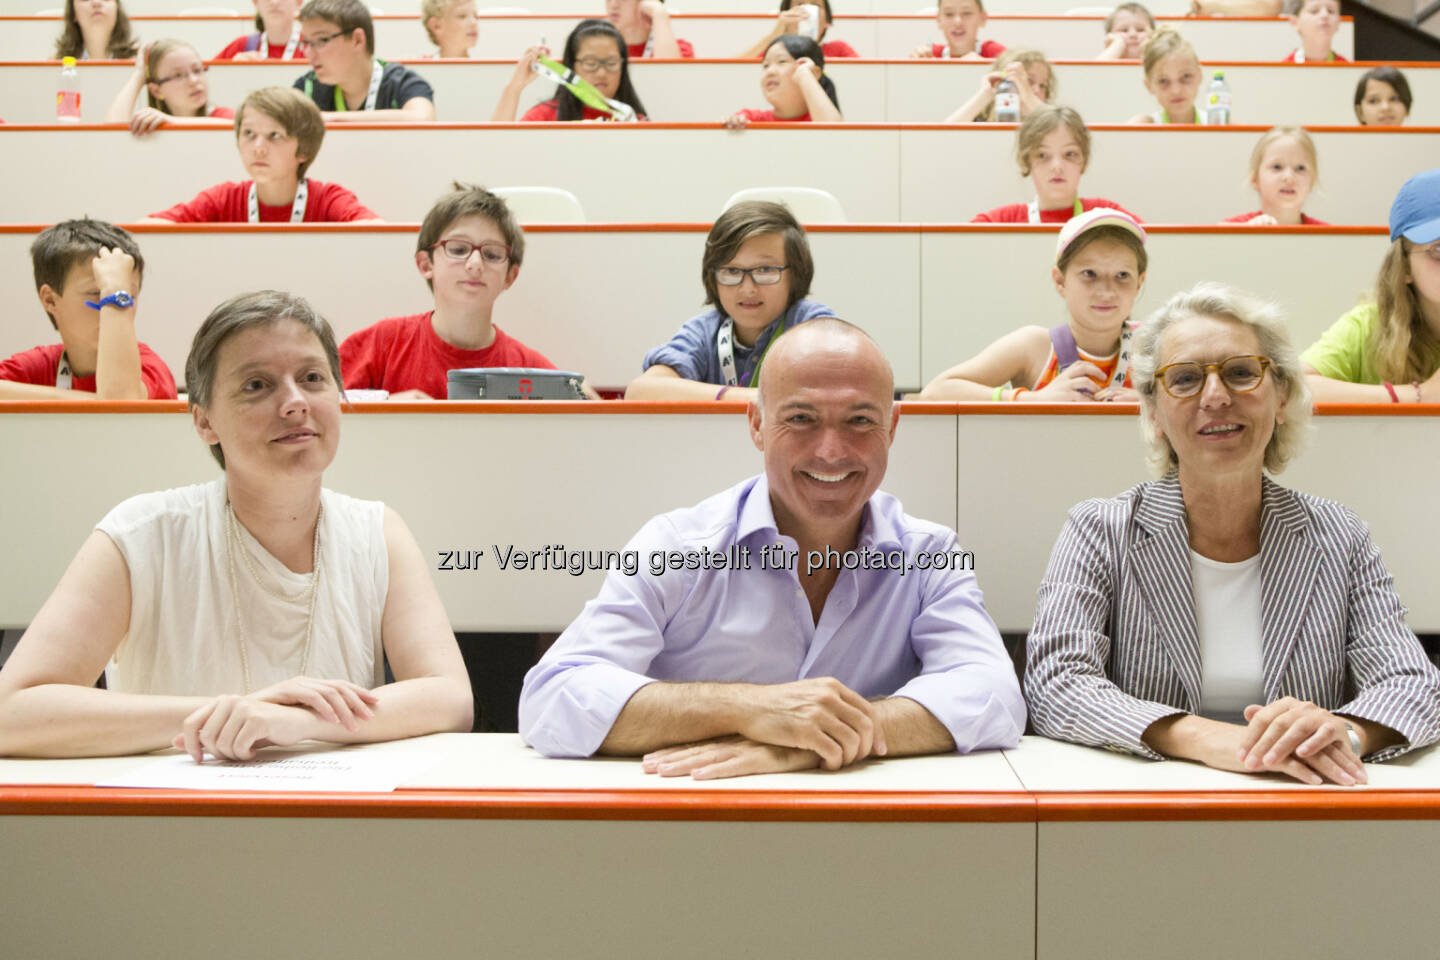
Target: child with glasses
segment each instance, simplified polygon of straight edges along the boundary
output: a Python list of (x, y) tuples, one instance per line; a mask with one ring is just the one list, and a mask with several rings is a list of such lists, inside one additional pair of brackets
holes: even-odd
[[(223, 107), (210, 107), (206, 65), (192, 47), (179, 40), (163, 39), (147, 45), (136, 60), (136, 68), (110, 105), (105, 118), (107, 123), (129, 122), (132, 134), (138, 137), (147, 135), (165, 123), (233, 120), (234, 111)], [(135, 106), (142, 89), (146, 90), (148, 105), (135, 111)]]
[(1067, 307), (1068, 323), (1052, 328), (1026, 326), (994, 341), (977, 356), (938, 375), (918, 396), (924, 400), (1068, 402), (1101, 400), (1136, 401), (1130, 370), (1131, 311), (1142, 288), (1148, 263), (1144, 229), (1124, 211), (1100, 208), (1072, 217), (1061, 231), (1051, 279)]
[(382, 320), (347, 337), (339, 348), (345, 389), (375, 389), (389, 391), (393, 399), (446, 399), (447, 374), (450, 369), (486, 367), (556, 368), (549, 359), (504, 332), (492, 320), (497, 298), (517, 280), (524, 254), (525, 236), (502, 198), (480, 187), (457, 183), (428, 212), (418, 234), (414, 265), (433, 293), (433, 309), (416, 315)]
[(302, 0), (253, 0), (256, 11), (255, 22), (256, 31), (236, 38), (216, 55), (216, 60), (281, 60), (304, 59), (305, 51), (298, 16)]
[(326, 122), (406, 122), (435, 120), (433, 89), (422, 77), (398, 63), (389, 63), (374, 57), (374, 27), (368, 7), (360, 0), (309, 0), (299, 12), (301, 32), (311, 70), (293, 84), (320, 107)]
[(807, 298), (815, 270), (805, 232), (786, 206), (770, 202), (742, 202), (729, 207), (715, 222), (707, 238), (702, 263), (702, 276), (709, 310), (687, 321), (670, 341), (649, 351), (643, 359), (643, 373), (628, 384), (626, 400), (747, 400), (755, 398), (759, 371), (770, 345), (789, 328), (817, 317), (834, 317), (831, 308)]
[[(632, 83), (628, 72), (629, 54), (624, 38), (616, 28), (604, 20), (588, 19), (580, 22), (567, 37), (561, 62), (607, 99), (629, 106), (640, 121), (646, 119), (645, 109)], [(615, 119), (612, 114), (582, 102), (569, 88), (559, 85), (555, 97), (537, 104), (520, 117), (521, 122), (586, 121)], [(503, 91), (491, 119), (495, 122), (515, 122), (522, 90), (537, 77), (534, 67), (537, 57), (551, 55), (547, 47), (535, 46), (526, 50), (517, 63), (516, 69)]]
[(326, 222), (383, 222), (345, 187), (307, 178), (307, 172), (318, 153), (326, 129), (317, 106), (291, 87), (266, 87), (251, 93), (242, 103), (235, 121), (237, 148), (250, 180), (223, 183), (204, 190), (193, 199), (144, 218), (143, 223)]

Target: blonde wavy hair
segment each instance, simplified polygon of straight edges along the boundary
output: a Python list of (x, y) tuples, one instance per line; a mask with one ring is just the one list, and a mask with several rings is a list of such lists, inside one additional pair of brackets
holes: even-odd
[[(1029, 67), (1035, 65), (1042, 65), (1047, 73), (1047, 88), (1045, 100), (1047, 104), (1053, 103), (1057, 95), (1058, 81), (1053, 66), (1048, 60), (1043, 52), (1033, 49), (1009, 48), (997, 57), (992, 68), (992, 72), (1004, 73), (1005, 69), (1010, 63), (1019, 61), (1027, 72)], [(976, 120), (990, 122), (994, 120), (994, 106), (993, 101)]]
[(1245, 325), (1257, 336), (1260, 353), (1271, 361), (1268, 373), (1283, 392), (1285, 419), (1276, 423), (1265, 451), (1264, 468), (1273, 474), (1281, 473), (1306, 442), (1310, 428), (1312, 398), (1302, 372), (1300, 360), (1285, 325), (1283, 312), (1277, 305), (1220, 283), (1204, 282), (1175, 295), (1140, 326), (1132, 358), (1132, 381), (1140, 397), (1140, 432), (1147, 447), (1146, 460), (1155, 477), (1163, 477), (1177, 470), (1179, 459), (1168, 439), (1156, 429), (1155, 412), (1159, 385), (1155, 378), (1165, 333), (1176, 324), (1195, 317), (1208, 317)]

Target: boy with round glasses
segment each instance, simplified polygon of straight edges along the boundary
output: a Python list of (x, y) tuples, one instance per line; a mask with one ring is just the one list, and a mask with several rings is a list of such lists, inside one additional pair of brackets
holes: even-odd
[(309, 0), (299, 12), (300, 29), (311, 70), (293, 84), (316, 103), (327, 122), (413, 122), (435, 120), (433, 88), (422, 77), (402, 65), (374, 58), (374, 27), (368, 7), (360, 0)]
[(643, 359), (643, 373), (630, 382), (625, 395), (627, 400), (749, 400), (755, 396), (759, 370), (773, 341), (791, 327), (815, 318), (836, 316), (829, 307), (807, 298), (815, 270), (805, 232), (785, 205), (769, 202), (743, 202), (729, 207), (715, 222), (707, 238), (702, 264), (702, 277), (710, 309), (686, 322), (670, 341), (649, 351)]
[(517, 280), (524, 253), (524, 235), (502, 198), (480, 187), (457, 183), (427, 213), (418, 235), (414, 264), (433, 292), (434, 309), (416, 315), (382, 320), (347, 337), (339, 348), (345, 389), (377, 389), (389, 391), (393, 399), (444, 399), (447, 395), (447, 374), (450, 369), (489, 367), (556, 368), (547, 358), (499, 329), (493, 322), (494, 301)]

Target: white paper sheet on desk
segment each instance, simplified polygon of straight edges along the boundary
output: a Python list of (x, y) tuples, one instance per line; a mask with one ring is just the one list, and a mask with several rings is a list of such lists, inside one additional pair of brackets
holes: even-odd
[(227, 791), (232, 790), (343, 792), (388, 792), (438, 760), (432, 752), (332, 749), (269, 749), (261, 752), (253, 761), (219, 761), (210, 758), (198, 765), (186, 753), (166, 756), (133, 768), (122, 775), (99, 783), (95, 786)]

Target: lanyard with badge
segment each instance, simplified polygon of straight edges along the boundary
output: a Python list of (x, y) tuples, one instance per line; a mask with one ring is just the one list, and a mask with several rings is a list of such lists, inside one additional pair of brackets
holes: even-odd
[[(379, 109), (378, 102), (378, 92), (383, 72), (383, 63), (378, 58), (373, 61), (371, 82), (364, 102), (356, 109), (360, 111)], [(334, 94), (336, 111), (348, 111), (343, 91), (337, 84)]]
[[(298, 182), (290, 216), (290, 223), (298, 223), (303, 222), (307, 200), (307, 180), (303, 178)], [(248, 200), (248, 223), (260, 223), (259, 215), (258, 190), (253, 181), (249, 187)]]
[(293, 24), (291, 35), (285, 47), (281, 59), (288, 60), (292, 59), (301, 41), (301, 32), (298, 20)]
[[(1042, 223), (1041, 212), (1038, 207), (1038, 197), (1029, 202), (1027, 206), (1027, 223), (1034, 224)], [(1083, 206), (1081, 201), (1077, 199), (1074, 204), (1073, 212), (1072, 216), (1078, 216), (1083, 212)]]
[(55, 385), (57, 389), (62, 389), (67, 390), (72, 389), (72, 372), (66, 352), (62, 350), (58, 361), (57, 368)]
[(635, 110), (630, 105), (607, 97), (571, 69), (547, 57), (537, 55), (531, 69), (543, 79), (552, 81), (568, 90), (583, 104), (603, 113), (609, 114), (613, 120), (624, 122), (637, 120)]
[(748, 386), (757, 379), (762, 364), (770, 348), (778, 337), (785, 331), (787, 321), (783, 317), (772, 335), (767, 341), (764, 348), (750, 373), (746, 376), (744, 385), (739, 382), (734, 355), (734, 328), (733, 319), (727, 317), (718, 327), (716, 339), (716, 348), (721, 367), (722, 375), (726, 386)]

